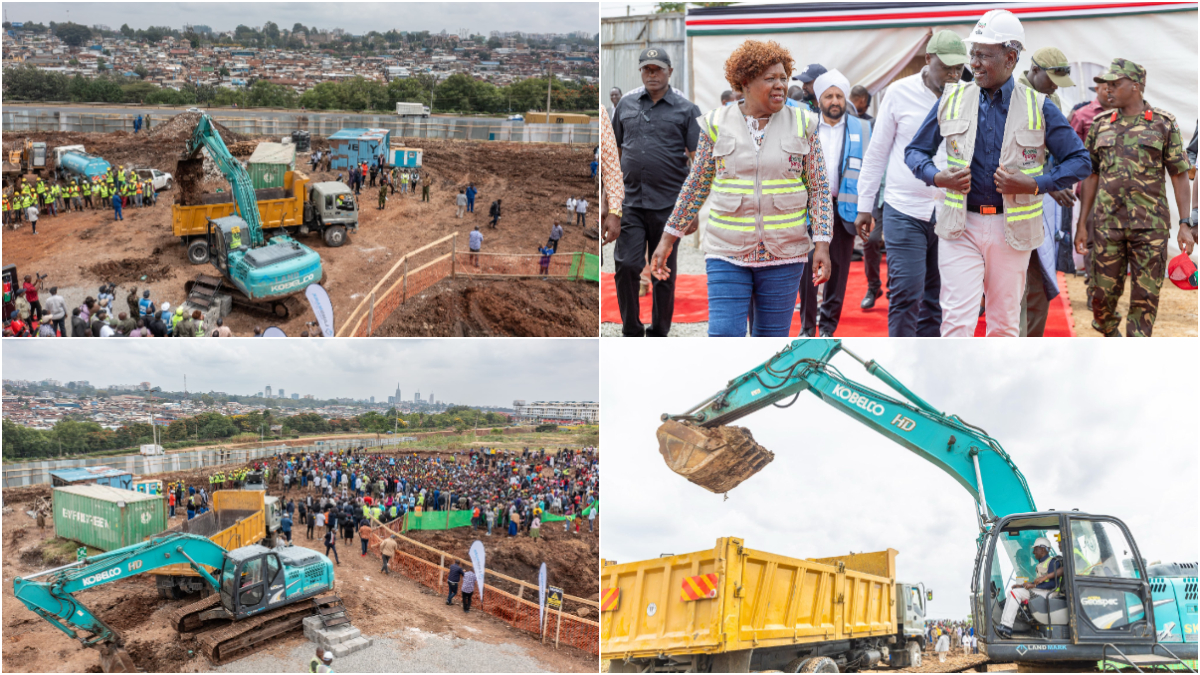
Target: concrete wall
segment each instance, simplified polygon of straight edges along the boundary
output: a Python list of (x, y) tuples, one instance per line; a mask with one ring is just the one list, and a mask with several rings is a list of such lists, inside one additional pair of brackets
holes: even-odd
[(673, 70), (671, 85), (691, 98), (687, 73), (685, 14), (679, 13), (665, 13), (661, 14), (606, 18), (601, 19), (601, 91), (602, 103), (606, 106), (611, 105), (608, 97), (612, 87), (617, 86), (625, 93), (641, 85), (638, 63), (639, 52), (651, 45), (663, 49), (670, 57)]

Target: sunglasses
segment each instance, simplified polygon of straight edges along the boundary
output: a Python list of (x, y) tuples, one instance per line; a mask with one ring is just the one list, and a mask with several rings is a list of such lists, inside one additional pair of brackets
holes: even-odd
[(1040, 69), (1052, 74), (1063, 76), (1069, 76), (1071, 71), (1071, 66), (1051, 67), (1046, 67), (1034, 61), (1031, 61)]

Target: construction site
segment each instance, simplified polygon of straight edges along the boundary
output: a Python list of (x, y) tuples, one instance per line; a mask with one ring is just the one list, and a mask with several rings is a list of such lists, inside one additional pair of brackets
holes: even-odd
[[(105, 490), (126, 493), (131, 508), (167, 509), (165, 497), (94, 485), (59, 487), (43, 484), (3, 490), (4, 671), (12, 672), (297, 672), (309, 667), (314, 652), (334, 654), (332, 667), (343, 672), (593, 672), (597, 671), (599, 530), (577, 512), (565, 518), (545, 513), (539, 539), (519, 531), (516, 537), (472, 519), (471, 511), (439, 510), (369, 518), (367, 553), (359, 550), (364, 531), (354, 530), (351, 541), (335, 530), (340, 551), (323, 547), (324, 528), (307, 526), (297, 517), (287, 546), (280, 525), (288, 500), (298, 505), (321, 494), (313, 485), (284, 485), (279, 468), (290, 462), (382, 467), (401, 460), (423, 466), (454, 464), (478, 468), (511, 461), (522, 466), (533, 435), (516, 433), (500, 442), (463, 439), (422, 450), (419, 441), (400, 449), (326, 450), (314, 445), (283, 448), (278, 457), (137, 477), (168, 493), (177, 485), (211, 489), (211, 509), (190, 520), (180, 504), (164, 531), (142, 539), (133, 518), (128, 537), (139, 541), (112, 560), (90, 543), (81, 549), (80, 521), (101, 517), (93, 510), (69, 524), (61, 517), (68, 500)], [(594, 457), (595, 449), (578, 446), (579, 435), (538, 433), (537, 442), (564, 467), (578, 466), (564, 457)], [(447, 607), (446, 589), (453, 562), (479, 575), (470, 612), (464, 612), (460, 598)], [(252, 575), (277, 569), (280, 560), (287, 577), (286, 597), (272, 585), (264, 613), (245, 607), (264, 598)], [(381, 568), (381, 546), (389, 539), (396, 545), (385, 574)], [(303, 581), (305, 592), (293, 593), (293, 565)], [(471, 545), (486, 550), (486, 564), (476, 564)], [(220, 577), (218, 594), (198, 566)], [(140, 510), (143, 529), (157, 529), (147, 511)], [(164, 568), (161, 555), (174, 556), (180, 563)], [(60, 601), (82, 611), (57, 613)]]
[[(609, 436), (605, 470), (627, 478), (606, 490), (606, 527), (600, 574), (602, 672), (1197, 672), (1195, 445), (1166, 429), (1176, 412), (1140, 413), (1115, 403), (1139, 423), (1123, 425), (1098, 390), (1131, 381), (1157, 357), (1120, 363), (1101, 342), (1082, 355), (1060, 347), (1018, 348), (1039, 370), (981, 380), (1017, 352), (993, 345), (884, 346), (878, 341), (800, 340), (761, 342), (756, 354), (722, 358), (718, 373), (678, 374), (651, 393), (602, 397)], [(651, 367), (665, 356), (645, 346), (611, 354), (629, 368)], [(1153, 505), (1129, 498), (1118, 486), (1152, 485)], [(701, 348), (668, 353), (691, 362), (719, 362)], [(1150, 442), (1138, 459), (1124, 459), (1132, 436)], [(1113, 367), (1101, 376), (1081, 372), (1100, 359)], [(1161, 466), (1174, 466), (1180, 478), (1163, 478)], [(903, 364), (892, 374), (876, 357)], [(1042, 416), (1049, 402), (1072, 401)], [(1168, 524), (1159, 517), (1161, 507), (1175, 511)], [(646, 461), (656, 444), (661, 461)], [(669, 511), (684, 518), (648, 518)]]
[[(202, 311), (206, 327), (220, 318), (239, 337), (274, 325), (290, 336), (317, 331), (316, 315), (304, 296), (305, 285), (318, 282), (329, 294), (337, 336), (593, 336), (598, 334), (598, 245), (595, 209), (581, 226), (565, 208), (568, 197), (585, 197), (594, 203), (597, 190), (590, 168), (594, 148), (577, 144), (427, 139), (386, 139), (372, 149), (388, 156), (387, 165), (420, 175), (419, 184), (391, 192), (381, 210), (377, 183), (365, 184), (358, 195), (341, 186), (359, 155), (357, 138), (378, 130), (344, 130), (329, 137), (251, 137), (228, 130), (200, 112), (184, 112), (157, 122), (149, 131), (96, 133), (54, 131), (4, 133), (4, 188), (9, 192), (19, 178), (51, 180), (68, 145), (80, 156), (156, 178), (157, 204), (143, 208), (127, 205), (119, 222), (108, 204), (52, 215), (43, 207), (35, 237), (27, 223), (3, 231), (5, 273), (40, 276), (44, 288), (57, 287), (69, 307), (77, 307), (103, 284), (115, 285), (119, 312), (131, 288), (155, 301)], [(240, 204), (256, 200), (261, 232), (246, 220), (233, 241), (224, 217), (250, 212)], [(544, 267), (542, 251), (556, 222), (563, 226), (563, 237)], [(473, 185), (474, 208), (457, 217), (456, 197)], [(234, 185), (235, 163), (249, 169), (254, 187)], [(243, 280), (243, 253), (261, 274)], [(470, 233), (477, 227), (483, 236), (480, 252), (471, 251)], [(499, 225), (491, 228), (490, 207), (501, 201)], [(231, 163), (223, 162), (217, 141), (227, 149)], [(313, 169), (312, 154), (321, 153), (324, 160)], [(302, 250), (307, 256), (279, 261)]]

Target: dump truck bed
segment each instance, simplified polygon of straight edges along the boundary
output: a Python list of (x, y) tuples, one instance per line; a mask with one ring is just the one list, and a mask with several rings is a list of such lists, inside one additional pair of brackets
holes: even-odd
[[(280, 197), (272, 199), (263, 199), (261, 194), (257, 202), (263, 229), (300, 227), (303, 223), (305, 199), (309, 178), (301, 172), (289, 171), (285, 175), (284, 188), (271, 188), (269, 193)], [(172, 210), (173, 236), (184, 238), (203, 236), (207, 233), (207, 219), (215, 219), (235, 214), (235, 206), (230, 195), (228, 202), (187, 206), (173, 205)]]
[[(264, 493), (259, 491), (221, 490), (213, 493), (211, 510), (155, 536), (177, 532), (191, 533), (208, 538), (228, 551), (259, 542), (265, 537)], [(200, 576), (186, 563), (158, 568), (150, 573), (158, 575), (187, 576)]]
[(714, 549), (625, 564), (604, 563), (601, 572), (601, 659), (652, 658), (658, 655), (707, 654), (857, 638), (889, 636), (895, 633), (895, 550), (819, 559), (798, 559), (745, 548), (740, 538), (719, 538)]

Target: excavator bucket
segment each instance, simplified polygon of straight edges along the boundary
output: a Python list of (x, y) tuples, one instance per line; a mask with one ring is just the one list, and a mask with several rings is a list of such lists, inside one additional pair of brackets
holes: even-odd
[(721, 426), (710, 429), (700, 427), (691, 422), (668, 420), (658, 428), (659, 451), (670, 469), (690, 481), (714, 493), (726, 493), (758, 472), (774, 459), (773, 453), (755, 442), (749, 430), (743, 427)]
[(123, 647), (111, 643), (101, 647), (101, 668), (104, 673), (135, 673), (137, 670), (132, 658)]

